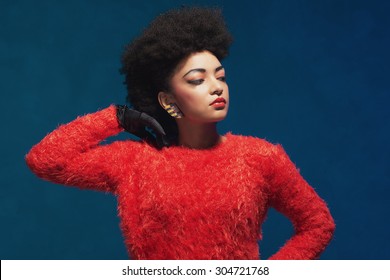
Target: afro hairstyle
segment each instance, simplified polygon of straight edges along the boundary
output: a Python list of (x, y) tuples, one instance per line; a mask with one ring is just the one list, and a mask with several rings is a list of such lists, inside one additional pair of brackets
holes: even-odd
[(232, 37), (227, 28), (220, 9), (216, 8), (192, 7), (182, 7), (182, 8), (170, 10), (156, 17), (143, 32), (126, 46), (122, 56), (122, 67), (119, 71), (125, 75), (125, 82), (127, 89), (127, 101), (137, 110), (148, 114), (158, 120), (173, 143), (177, 141), (178, 130), (175, 120), (160, 106), (157, 95), (161, 91), (169, 91), (169, 82), (178, 64), (193, 53), (208, 50), (220, 60), (227, 56)]

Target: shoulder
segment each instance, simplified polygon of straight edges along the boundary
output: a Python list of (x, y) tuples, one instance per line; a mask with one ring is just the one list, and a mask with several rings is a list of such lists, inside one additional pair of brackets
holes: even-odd
[(155, 154), (159, 151), (154, 147), (142, 140), (126, 139), (128, 140), (122, 140), (114, 141), (110, 143), (104, 145), (106, 149), (116, 156), (116, 157), (126, 161), (127, 160), (139, 160), (148, 155)]
[(233, 134), (229, 132), (226, 136), (231, 145), (236, 149), (239, 149), (246, 152), (244, 153), (248, 155), (266, 156), (270, 156), (276, 153), (280, 145), (271, 143), (265, 139), (253, 136), (248, 136), (236, 134)]

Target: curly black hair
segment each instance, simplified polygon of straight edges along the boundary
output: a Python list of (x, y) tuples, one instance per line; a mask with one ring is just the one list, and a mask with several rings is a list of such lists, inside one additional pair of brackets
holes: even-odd
[(144, 112), (158, 120), (165, 130), (171, 141), (176, 142), (178, 133), (175, 120), (160, 106), (157, 95), (161, 91), (169, 91), (170, 87), (169, 82), (177, 65), (184, 59), (193, 53), (208, 50), (221, 60), (227, 56), (232, 37), (227, 28), (220, 9), (216, 8), (192, 7), (182, 7), (182, 8), (170, 10), (156, 17), (140, 36), (136, 38), (126, 46), (122, 58), (122, 67), (119, 71), (125, 75), (125, 82), (128, 94), (126, 99), (136, 110)]

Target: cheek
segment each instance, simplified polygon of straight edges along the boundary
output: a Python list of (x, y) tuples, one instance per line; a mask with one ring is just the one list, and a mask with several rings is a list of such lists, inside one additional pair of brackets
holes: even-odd
[(229, 88), (227, 84), (225, 84), (224, 91), (225, 92), (224, 97), (228, 99), (229, 99)]
[(195, 91), (196, 90), (182, 89), (178, 88), (176, 92), (176, 98), (178, 105), (184, 109), (184, 108), (188, 109), (192, 109), (203, 102), (204, 102), (204, 98), (200, 91), (199, 90)]

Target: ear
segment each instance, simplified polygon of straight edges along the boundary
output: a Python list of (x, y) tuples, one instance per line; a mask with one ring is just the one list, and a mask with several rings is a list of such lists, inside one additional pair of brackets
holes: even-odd
[(173, 97), (172, 94), (166, 92), (160, 91), (158, 94), (158, 100), (161, 106), (165, 109), (165, 107), (171, 103), (173, 103), (175, 102)]

